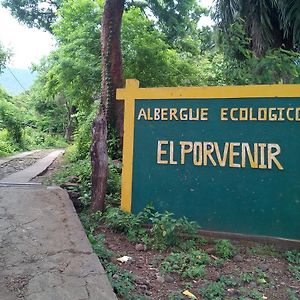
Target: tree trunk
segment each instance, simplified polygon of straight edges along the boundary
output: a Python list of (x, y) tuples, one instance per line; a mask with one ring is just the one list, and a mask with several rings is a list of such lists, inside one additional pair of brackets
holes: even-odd
[(68, 113), (68, 118), (67, 123), (65, 129), (65, 139), (69, 142), (73, 141), (73, 136), (75, 128), (75, 121), (74, 114), (76, 114), (76, 108), (73, 104), (70, 108), (67, 103), (66, 101), (65, 105), (67, 109)]
[(121, 142), (123, 138), (123, 112), (124, 110), (122, 101), (116, 101), (116, 89), (123, 86), (122, 62), (120, 38), (121, 26), (125, 0), (106, 0), (104, 8), (102, 23), (101, 41), (102, 47), (101, 51), (102, 57), (102, 74), (101, 101), (99, 110), (93, 124), (92, 144), (91, 151), (92, 173), (92, 203), (91, 210), (94, 212), (98, 210), (103, 211), (105, 207), (105, 200), (107, 184), (108, 170), (107, 135), (107, 123), (118, 131)]
[(92, 173), (92, 202), (91, 211), (94, 212), (99, 211), (97, 210), (103, 211), (105, 206), (105, 201), (107, 184), (108, 170), (108, 164), (107, 141), (107, 119), (105, 111), (104, 112), (101, 108), (95, 119), (93, 124), (92, 139), (93, 139), (91, 151)]
[(102, 102), (104, 98), (107, 104), (108, 120), (108, 124), (118, 132), (122, 144), (123, 136), (123, 122), (124, 106), (123, 101), (116, 101), (116, 89), (124, 86), (121, 47), (120, 38), (121, 40), (121, 26), (125, 0), (106, 0), (104, 8), (102, 27), (102, 52), (102, 92)]

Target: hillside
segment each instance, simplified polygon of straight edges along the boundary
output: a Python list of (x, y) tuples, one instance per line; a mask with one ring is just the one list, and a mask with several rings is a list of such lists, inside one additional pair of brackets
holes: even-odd
[[(6, 91), (11, 95), (16, 95), (21, 93), (25, 90), (28, 90), (37, 75), (36, 72), (32, 72), (28, 69), (26, 69), (10, 68), (11, 72), (7, 69), (6, 68), (2, 74), (0, 74), (0, 85), (5, 88)], [(12, 73), (14, 74), (16, 78), (12, 75)]]

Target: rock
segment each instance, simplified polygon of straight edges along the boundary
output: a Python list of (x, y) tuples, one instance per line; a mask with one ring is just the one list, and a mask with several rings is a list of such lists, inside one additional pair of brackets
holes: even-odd
[(79, 184), (77, 183), (65, 182), (67, 183), (63, 183), (59, 186), (61, 186), (61, 188), (72, 190), (72, 189), (77, 188), (77, 189), (79, 188)]
[(118, 260), (117, 262), (117, 258), (112, 256), (113, 257), (109, 257), (111, 258), (109, 259), (111, 263), (117, 264)]
[(253, 281), (249, 283), (249, 286), (252, 288), (256, 288), (257, 286), (256, 282), (253, 282)]
[(144, 290), (148, 290), (148, 286), (144, 284), (139, 286), (141, 287), (140, 288)]
[(243, 262), (243, 260), (244, 260), (242, 256), (238, 254), (238, 256), (237, 254), (234, 258), (234, 261), (239, 262)]
[(133, 278), (135, 283), (139, 285), (145, 285), (146, 283), (143, 277), (138, 276), (134, 276), (134, 278)]
[(74, 183), (78, 182), (78, 179), (80, 179), (76, 176), (68, 176), (67, 178), (70, 183)]
[(135, 245), (135, 250), (140, 251), (146, 251), (146, 246), (143, 244), (140, 243)]
[(113, 165), (118, 168), (122, 168), (122, 162), (118, 160), (112, 160)]
[(241, 292), (238, 290), (234, 288), (230, 288), (228, 289), (227, 290), (227, 291), (230, 297), (237, 297), (241, 296)]
[(156, 280), (160, 283), (163, 284), (165, 281), (164, 277), (159, 275), (158, 275)]
[(115, 274), (111, 277), (115, 280), (117, 280), (121, 277), (117, 274)]
[(174, 278), (171, 276), (167, 274), (164, 276), (164, 278), (165, 282), (170, 283), (174, 282)]
[(266, 263), (262, 264), (258, 267), (264, 272), (270, 269), (270, 264)]
[(205, 251), (209, 254), (215, 254), (215, 249), (213, 248), (207, 248)]
[(74, 207), (77, 212), (81, 212), (83, 208), (83, 206), (80, 200), (79, 199), (80, 194), (76, 192), (72, 191), (68, 191), (69, 196), (71, 200), (73, 203)]

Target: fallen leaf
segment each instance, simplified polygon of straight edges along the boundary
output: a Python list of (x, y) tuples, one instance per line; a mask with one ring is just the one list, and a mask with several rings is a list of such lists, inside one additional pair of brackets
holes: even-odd
[(258, 278), (257, 281), (257, 283), (262, 284), (264, 284), (268, 282), (263, 278)]
[(197, 299), (196, 296), (189, 291), (188, 290), (184, 290), (186, 291), (183, 291), (183, 295), (184, 295), (190, 298), (191, 299)]

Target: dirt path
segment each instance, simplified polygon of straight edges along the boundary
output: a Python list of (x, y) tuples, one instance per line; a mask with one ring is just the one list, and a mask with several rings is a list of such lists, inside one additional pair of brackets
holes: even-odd
[[(116, 299), (105, 273), (97, 257), (93, 252), (72, 204), (66, 192), (58, 187), (30, 186), (19, 186), (17, 182), (13, 185), (0, 186), (0, 300), (15, 300), (19, 299), (34, 300), (112, 300)], [(41, 165), (39, 158), (35, 163), (35, 173)], [(19, 178), (24, 180), (22, 176), (23, 169)]]

